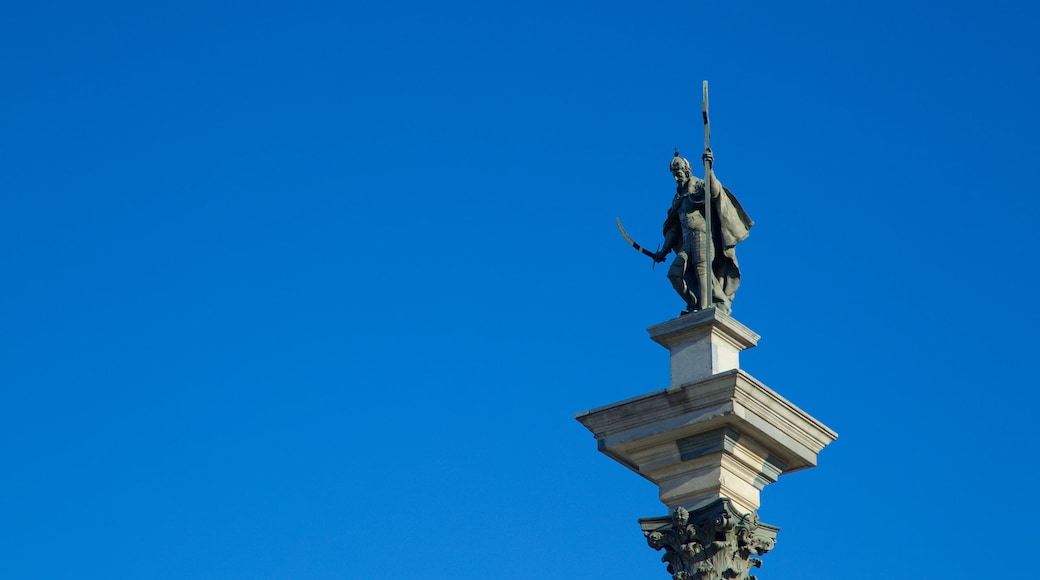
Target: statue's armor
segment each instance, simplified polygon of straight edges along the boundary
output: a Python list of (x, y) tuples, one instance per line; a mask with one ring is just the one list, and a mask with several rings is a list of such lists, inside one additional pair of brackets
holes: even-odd
[(704, 203), (705, 182), (697, 178), (691, 178), (692, 183), (688, 187), (686, 192), (676, 194), (675, 201), (681, 204), (679, 210), (684, 242), (690, 232), (705, 232)]
[(673, 205), (678, 205), (678, 216), (681, 227), (682, 241), (668, 272), (668, 277), (677, 292), (687, 304), (687, 310), (696, 309), (700, 293), (700, 289), (706, 267), (703, 259), (704, 251), (705, 221), (704, 214), (705, 184), (703, 180), (692, 178), (685, 192), (677, 193), (673, 201)]

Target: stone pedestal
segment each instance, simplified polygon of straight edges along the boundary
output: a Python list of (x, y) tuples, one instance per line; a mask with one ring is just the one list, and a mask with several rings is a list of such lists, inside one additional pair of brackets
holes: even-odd
[(697, 381), (721, 372), (739, 368), (739, 352), (756, 346), (759, 336), (729, 316), (711, 308), (673, 319), (647, 329), (652, 339), (668, 349), (670, 353), (671, 386), (676, 387)]
[[(739, 351), (755, 346), (759, 337), (732, 318), (711, 308), (648, 328), (651, 338), (670, 350), (671, 383), (668, 388), (581, 413), (575, 417), (594, 434), (600, 451), (657, 485), (660, 499), (674, 515), (685, 513), (715, 521), (704, 514), (724, 509), (729, 519), (755, 523), (753, 528), (760, 529), (755, 512), (760, 504), (760, 491), (781, 475), (815, 466), (818, 453), (838, 436), (833, 431), (739, 368)], [(654, 529), (685, 530), (688, 524), (669, 528), (659, 520), (644, 520), (649, 542)], [(763, 553), (773, 544), (769, 540), (742, 556), (747, 560), (752, 552)], [(683, 578), (713, 578), (717, 576), (688, 572)], [(750, 533), (747, 526), (736, 526), (732, 533)], [(699, 531), (705, 529), (702, 523), (695, 526)]]

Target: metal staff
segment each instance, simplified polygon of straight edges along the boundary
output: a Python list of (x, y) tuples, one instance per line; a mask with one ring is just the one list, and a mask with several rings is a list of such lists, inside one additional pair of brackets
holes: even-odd
[[(713, 307), (713, 269), (712, 265), (713, 255), (712, 212), (711, 194), (712, 190), (712, 161), (707, 157), (703, 157), (705, 179), (704, 206), (705, 230), (705, 273), (701, 282), (700, 310)], [(703, 80), (702, 114), (704, 129), (704, 142), (705, 154), (711, 153), (709, 144), (710, 138), (710, 128), (708, 106), (708, 80)]]

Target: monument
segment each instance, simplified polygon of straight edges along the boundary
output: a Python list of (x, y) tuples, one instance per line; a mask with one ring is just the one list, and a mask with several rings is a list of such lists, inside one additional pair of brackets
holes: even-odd
[(676, 152), (669, 166), (678, 186), (663, 229), (663, 249), (653, 253), (634, 242), (618, 221), (618, 226), (628, 243), (658, 263), (676, 253), (667, 276), (687, 307), (676, 318), (647, 328), (651, 339), (670, 350), (670, 383), (667, 388), (577, 414), (576, 419), (594, 434), (600, 451), (655, 484), (670, 515), (638, 520), (649, 547), (664, 551), (662, 558), (674, 580), (754, 579), (749, 570), (762, 564), (757, 557), (773, 549), (779, 528), (758, 521), (761, 490), (781, 475), (816, 466), (818, 453), (838, 435), (739, 367), (740, 351), (756, 346), (759, 336), (730, 316), (733, 298), (741, 279), (734, 246), (746, 238), (753, 223), (736, 198), (714, 177), (706, 81), (703, 86), (702, 114), (705, 128), (704, 181), (691, 176), (689, 163)]

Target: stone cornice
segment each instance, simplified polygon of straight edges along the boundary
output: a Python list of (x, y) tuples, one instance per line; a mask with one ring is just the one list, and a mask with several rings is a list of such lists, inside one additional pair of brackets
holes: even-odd
[(731, 424), (743, 431), (751, 430), (759, 442), (786, 464), (785, 473), (813, 466), (819, 451), (837, 437), (836, 433), (740, 369), (733, 369), (697, 382), (650, 393), (578, 414), (575, 418), (589, 429), (597, 438), (601, 450), (631, 466), (628, 455), (637, 449), (672, 441)]
[(730, 316), (714, 308), (704, 310), (681, 316), (647, 328), (647, 332), (654, 341), (670, 349), (673, 345), (698, 335), (713, 333), (725, 340), (738, 350), (744, 350), (756, 346), (760, 336)]

